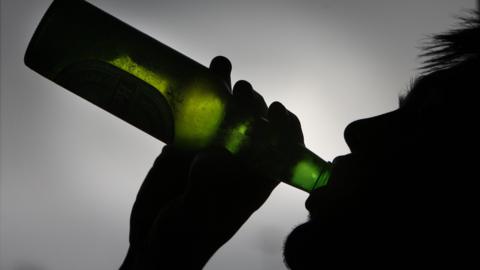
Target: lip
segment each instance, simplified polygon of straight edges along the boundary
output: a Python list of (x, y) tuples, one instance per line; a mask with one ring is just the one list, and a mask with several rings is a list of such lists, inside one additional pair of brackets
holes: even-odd
[(350, 171), (355, 167), (353, 165), (357, 163), (354, 155), (350, 153), (345, 155), (339, 156), (333, 159), (332, 164), (332, 173), (329, 182), (334, 183), (339, 182), (334, 180), (338, 178), (338, 177), (342, 177), (342, 179), (345, 175), (345, 172)]
[(327, 207), (329, 203), (336, 199), (335, 192), (342, 186), (341, 183), (345, 182), (346, 174), (346, 170), (351, 171), (352, 166), (355, 162), (355, 157), (351, 154), (335, 157), (332, 162), (332, 171), (331, 175), (329, 179), (329, 183), (324, 187), (319, 188), (311, 192), (305, 203), (306, 209), (312, 214), (319, 211), (325, 211), (324, 206)]
[(352, 159), (353, 155), (351, 153), (349, 154), (338, 156), (337, 157), (333, 159), (332, 164), (334, 166), (334, 170), (336, 166), (340, 163), (344, 162), (349, 159)]

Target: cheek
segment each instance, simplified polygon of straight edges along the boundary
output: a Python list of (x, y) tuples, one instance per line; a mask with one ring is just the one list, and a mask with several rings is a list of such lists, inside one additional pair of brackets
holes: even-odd
[(357, 261), (360, 256), (363, 257), (376, 260), (377, 258), (373, 256), (371, 244), (375, 244), (370, 237), (372, 234), (367, 227), (361, 225), (361, 221), (353, 219), (345, 219), (334, 221), (324, 222), (327, 220), (313, 219), (308, 222), (301, 225), (294, 229), (287, 239), (285, 246), (284, 253), (285, 261), (290, 269), (320, 269), (324, 265), (334, 264), (337, 266), (349, 265), (352, 261)]

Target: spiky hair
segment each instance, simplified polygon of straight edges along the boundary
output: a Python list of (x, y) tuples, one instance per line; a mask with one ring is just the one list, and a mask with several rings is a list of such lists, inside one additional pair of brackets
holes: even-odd
[(425, 73), (429, 73), (450, 68), (468, 60), (479, 61), (480, 57), (480, 11), (472, 11), (468, 16), (460, 17), (460, 26), (457, 28), (444, 33), (432, 36), (429, 42), (424, 47), (424, 53), (419, 56), (424, 58), (423, 65), (421, 68)]

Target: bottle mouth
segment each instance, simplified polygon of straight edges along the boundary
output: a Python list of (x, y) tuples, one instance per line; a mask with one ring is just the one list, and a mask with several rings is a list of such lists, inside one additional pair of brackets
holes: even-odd
[(327, 185), (331, 175), (332, 164), (331, 162), (327, 162), (324, 169), (322, 173), (320, 173), (318, 177), (313, 186), (312, 190), (310, 190), (310, 192), (315, 190), (319, 188)]

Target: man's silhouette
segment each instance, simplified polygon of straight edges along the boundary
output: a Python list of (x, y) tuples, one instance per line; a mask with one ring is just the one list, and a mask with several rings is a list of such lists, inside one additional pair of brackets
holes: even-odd
[[(312, 192), (306, 203), (311, 216), (308, 222), (297, 227), (289, 236), (285, 245), (285, 261), (291, 269), (321, 269), (328, 261), (338, 265), (347, 263), (390, 266), (446, 265), (447, 261), (459, 265), (477, 257), (478, 224), (475, 217), (478, 213), (477, 188), (476, 139), (476, 126), (478, 122), (477, 93), (480, 89), (480, 17), (476, 14), (463, 22), (463, 27), (435, 37), (424, 53), (427, 58), (422, 76), (415, 80), (408, 95), (400, 100), (400, 109), (375, 117), (353, 122), (345, 129), (345, 139), (352, 153), (336, 158), (331, 179), (327, 186)], [(215, 149), (199, 153), (186, 153), (166, 146), (143, 183), (132, 211), (130, 241), (130, 249), (121, 269), (201, 269), (219, 247), (229, 240), (254, 211), (260, 207), (277, 184), (274, 180), (266, 179), (223, 150)], [(300, 125), (295, 116), (277, 102), (268, 107), (260, 96), (245, 81), (235, 84), (233, 91), (236, 98), (243, 98), (263, 116), (292, 143), (303, 143)], [(213, 60), (210, 69), (228, 80), (231, 67), (226, 58), (218, 57)]]

